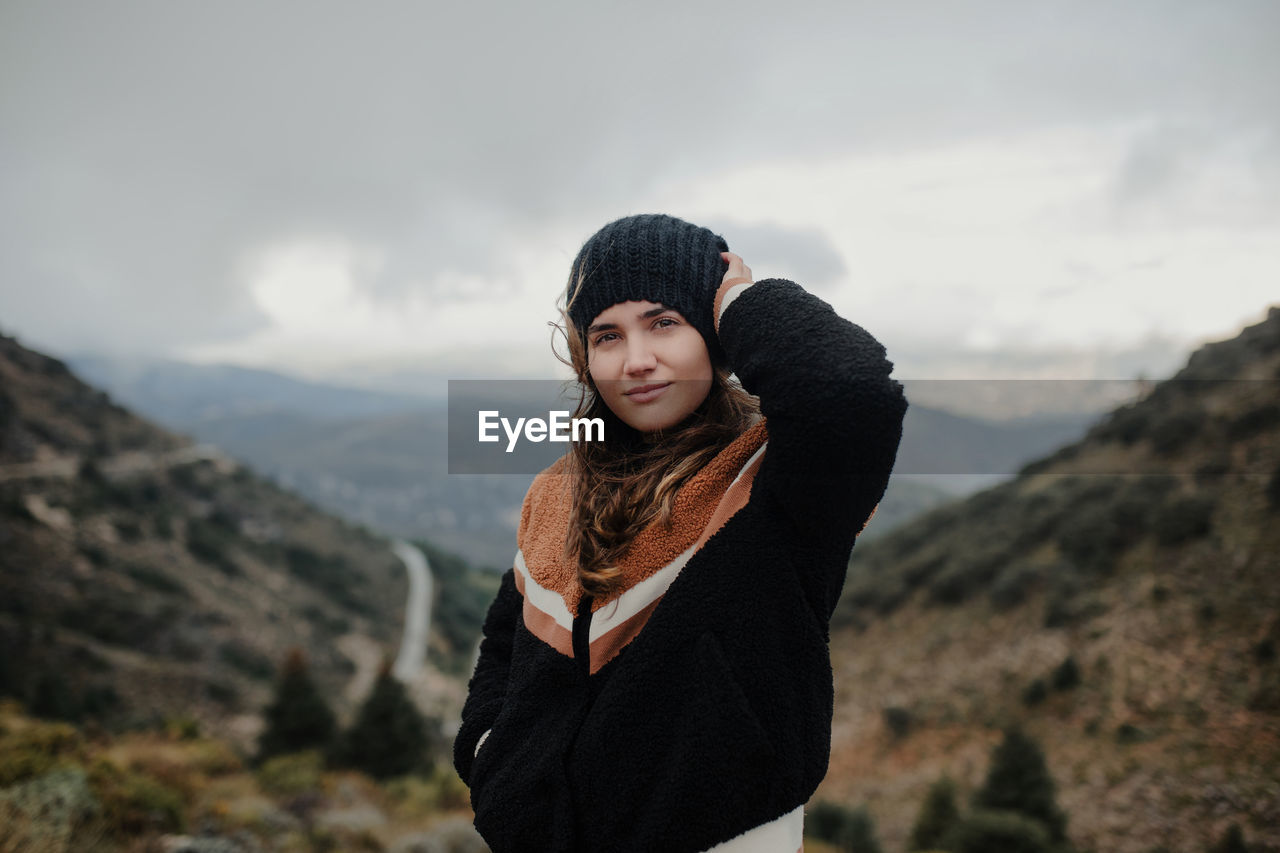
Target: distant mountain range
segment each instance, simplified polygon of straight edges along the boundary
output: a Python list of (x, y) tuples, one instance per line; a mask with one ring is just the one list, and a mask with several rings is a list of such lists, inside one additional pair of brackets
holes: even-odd
[[(444, 400), (314, 383), (263, 370), (82, 356), (68, 362), (79, 373), (137, 411), (168, 427), (215, 445), (334, 513), (389, 534), (425, 537), (479, 564), (500, 570), (507, 568), (514, 553), (519, 508), (531, 477), (447, 475)], [(1021, 465), (1077, 437), (1114, 402), (1116, 382), (1104, 388), (1078, 383), (922, 383), (906, 381), (909, 408), (895, 479), (866, 535), (874, 537), (923, 510), (1012, 476)], [(989, 418), (953, 414), (912, 399), (918, 389), (921, 397), (951, 398), (957, 407), (986, 398)], [(1050, 413), (1028, 417), (1037, 407)]]

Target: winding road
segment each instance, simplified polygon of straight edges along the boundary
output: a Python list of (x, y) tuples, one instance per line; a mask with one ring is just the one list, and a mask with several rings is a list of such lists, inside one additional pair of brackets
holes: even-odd
[(427, 559), (420, 549), (402, 540), (394, 540), (392, 548), (393, 552), (406, 566), (409, 579), (409, 592), (406, 606), (405, 625), (400, 649), (392, 670), (393, 675), (403, 682), (408, 682), (417, 677), (424, 663), (433, 592), (433, 579)]

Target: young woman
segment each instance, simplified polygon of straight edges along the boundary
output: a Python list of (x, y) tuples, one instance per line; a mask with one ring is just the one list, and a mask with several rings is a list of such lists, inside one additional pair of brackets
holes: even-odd
[(514, 560), (487, 615), (481, 649), (455, 744), (455, 767), (471, 790), (476, 826), (496, 853), (511, 851), (760, 851), (794, 853), (802, 847), (803, 807), (827, 772), (833, 702), (827, 626), (842, 587), (851, 548), (885, 491), (899, 443), (907, 402), (878, 341), (790, 280), (757, 281), (719, 235), (671, 216), (639, 214), (612, 222), (588, 240), (573, 263), (565, 298), (570, 361), (583, 393), (575, 415), (605, 418), (605, 440), (581, 443), (536, 477), (524, 501)]

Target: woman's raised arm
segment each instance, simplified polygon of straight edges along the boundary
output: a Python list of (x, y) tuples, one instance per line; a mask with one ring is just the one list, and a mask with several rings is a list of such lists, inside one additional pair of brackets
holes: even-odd
[[(730, 365), (746, 390), (759, 397), (769, 436), (763, 461), (754, 486), (793, 529), (801, 560), (806, 549), (836, 549), (845, 557), (884, 493), (897, 453), (907, 404), (901, 384), (889, 378), (893, 366), (881, 344), (864, 329), (839, 316), (830, 305), (787, 279), (768, 279), (752, 283), (738, 256), (724, 253), (731, 266), (715, 297), (717, 333)], [(829, 619), (844, 582), (843, 570), (836, 577), (813, 577), (797, 564), (808, 599), (824, 622)]]

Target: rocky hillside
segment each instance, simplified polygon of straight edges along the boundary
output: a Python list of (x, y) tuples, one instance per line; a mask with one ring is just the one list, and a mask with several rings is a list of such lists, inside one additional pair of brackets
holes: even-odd
[[(407, 590), (406, 570), (384, 538), (333, 517), (257, 476), (233, 460), (138, 418), (74, 376), (62, 362), (24, 348), (15, 339), (0, 336), (0, 648), (0, 693), (18, 697), (39, 714), (127, 728), (176, 715), (195, 717), (209, 731), (245, 747), (253, 742), (277, 666), (291, 646), (304, 648), (315, 676), (341, 715), (348, 714), (367, 689), (383, 656), (396, 654)], [(430, 665), (414, 688), (421, 704), (446, 721), (460, 707), (463, 684)], [(471, 639), (436, 627), (431, 638), (431, 660), (469, 659)]]
[(838, 704), (830, 771), (816, 799), (869, 809), (886, 850), (903, 850), (929, 786), (945, 773), (959, 784), (962, 811), (987, 771), (989, 755), (1004, 726), (1018, 724), (1042, 744), (1077, 849), (1104, 851), (1204, 851), (1238, 822), (1253, 850), (1280, 850), (1280, 434), (1280, 308), (1272, 307), (1265, 321), (1194, 353), (1183, 370), (1139, 400), (1114, 411), (1078, 442), (1026, 467), (1016, 479), (921, 517), (875, 540), (858, 544), (831, 633)]

